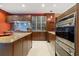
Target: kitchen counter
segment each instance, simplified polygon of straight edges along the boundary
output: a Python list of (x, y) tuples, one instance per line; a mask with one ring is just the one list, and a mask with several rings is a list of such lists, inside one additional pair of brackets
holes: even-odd
[(50, 33), (54, 35), (57, 34), (53, 31), (48, 31), (48, 33)]
[(14, 32), (12, 35), (8, 36), (6, 36), (0, 37), (0, 56), (26, 56), (31, 48), (32, 46), (32, 37), (31, 39), (32, 32), (27, 32), (25, 33), (21, 32)]
[(33, 32), (22, 33), (16, 32), (14, 33), (10, 36), (6, 36), (0, 37), (0, 43), (12, 43), (16, 41), (16, 40), (20, 40), (19, 39), (24, 37), (27, 36)]

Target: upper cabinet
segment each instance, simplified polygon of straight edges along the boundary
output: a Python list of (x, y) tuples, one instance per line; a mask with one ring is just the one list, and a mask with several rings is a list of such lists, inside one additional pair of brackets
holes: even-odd
[(35, 31), (46, 31), (46, 16), (32, 16), (32, 30)]
[(35, 31), (55, 31), (55, 14), (53, 13), (47, 13), (40, 15), (36, 15), (32, 16), (32, 30)]
[(7, 20), (9, 21), (7, 22), (16, 21), (20, 21), (18, 20), (23, 21), (31, 21), (31, 15), (9, 15)]

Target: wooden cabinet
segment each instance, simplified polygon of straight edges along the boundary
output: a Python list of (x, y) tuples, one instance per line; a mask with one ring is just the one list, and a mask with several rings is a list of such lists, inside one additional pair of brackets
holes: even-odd
[(31, 35), (32, 34), (28, 35), (15, 42), (14, 43), (14, 55), (17, 56), (25, 56), (29, 53), (28, 52), (32, 47), (32, 42)]
[(33, 32), (32, 35), (32, 40), (37, 41), (46, 41), (46, 32)]
[(28, 42), (28, 50), (29, 52), (30, 48), (32, 48), (32, 34), (30, 34), (30, 36), (29, 34), (27, 38)]
[[(69, 27), (70, 26), (71, 27), (71, 25), (74, 27), (74, 31), (72, 31), (73, 35), (71, 34), (72, 36), (70, 36), (70, 34), (65, 35), (65, 34), (62, 35), (60, 32), (65, 32), (63, 30), (61, 31), (59, 30), (57, 32), (58, 35), (56, 36), (56, 53), (57, 55), (60, 55), (60, 56), (63, 55), (63, 56), (67, 56), (68, 55), (70, 56), (70, 55), (72, 56), (75, 55), (75, 56), (79, 56), (79, 3), (78, 3), (69, 9), (58, 17), (57, 17), (57, 21), (56, 21), (57, 22), (56, 24), (58, 25), (56, 26), (58, 28), (59, 27), (60, 28), (60, 25), (61, 23), (60, 22), (62, 22), (62, 24), (64, 24), (65, 26), (61, 25), (62, 27)], [(68, 23), (65, 22), (62, 22), (62, 21), (65, 21), (69, 19), (69, 20), (72, 20), (73, 21), (74, 20), (74, 23), (72, 22), (69, 23), (69, 21), (67, 21)], [(67, 30), (67, 32), (72, 32)], [(75, 25), (72, 25), (72, 23)], [(69, 26), (68, 23), (70, 24)], [(58, 34), (58, 32), (60, 33)], [(66, 37), (68, 37), (67, 39)], [(60, 24), (59, 24), (60, 23)], [(66, 32), (66, 31), (65, 31)], [(74, 37), (74, 38), (73, 38)], [(72, 39), (71, 38), (72, 38)], [(61, 52), (60, 52), (61, 51)]]
[(23, 44), (23, 56), (26, 56), (28, 53), (28, 38), (27, 40), (28, 35), (25, 39), (24, 37)]
[(32, 43), (31, 34), (27, 36), (26, 36), (23, 41), (23, 56), (25, 56), (29, 53), (28, 52), (32, 47)]
[(46, 16), (32, 16), (32, 31), (34, 32), (38, 31), (36, 32), (40, 31), (43, 32), (41, 31), (46, 31)]
[(21, 38), (23, 39), (18, 40), (15, 42), (14, 43), (14, 56), (22, 56), (23, 55), (22, 50), (23, 52), (22, 48), (23, 50), (23, 45), (22, 40), (25, 38)]
[(7, 20), (8, 22), (17, 21), (17, 20), (20, 21), (31, 21), (32, 17), (31, 15), (23, 15), (17, 14), (15, 15), (8, 15)]
[(55, 31), (55, 14), (53, 13), (46, 13), (46, 18), (47, 22), (46, 26), (47, 25), (46, 29), (48, 30), (46, 31)]
[[(32, 48), (32, 43), (31, 34), (28, 35), (23, 37), (19, 39), (12, 43), (0, 43), (0, 56), (26, 56), (31, 48)], [(12, 37), (12, 39), (13, 39), (13, 38)]]
[(0, 56), (12, 56), (13, 54), (13, 44), (9, 43), (0, 43)]
[(50, 32), (47, 33), (48, 37), (47, 35), (48, 41), (49, 42), (55, 41), (56, 37), (55, 34), (49, 33)]

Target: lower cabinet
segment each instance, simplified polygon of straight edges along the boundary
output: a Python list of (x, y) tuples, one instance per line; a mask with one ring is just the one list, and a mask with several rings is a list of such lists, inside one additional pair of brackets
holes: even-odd
[(32, 46), (31, 34), (29, 35), (24, 37), (15, 42), (14, 43), (14, 55), (17, 56), (26, 56), (31, 48)]
[(22, 42), (23, 44), (22, 40), (25, 38), (21, 38), (23, 39), (20, 39), (15, 42), (14, 43), (14, 49), (13, 47), (14, 51), (14, 56), (22, 56), (22, 52), (23, 46)]
[(32, 43), (31, 34), (28, 35), (19, 39), (12, 43), (0, 43), (0, 56), (26, 56), (31, 48), (32, 47)]
[(12, 56), (13, 54), (13, 44), (9, 43), (0, 43), (0, 56)]
[(31, 35), (29, 35), (23, 39), (23, 56), (26, 56), (31, 48), (32, 48), (32, 42)]
[(47, 33), (47, 38), (48, 42), (50, 42), (55, 41), (56, 37), (55, 35), (51, 33)]
[(32, 35), (32, 40), (35, 41), (46, 41), (46, 32), (33, 32)]
[(74, 43), (73, 43), (69, 41), (64, 39), (65, 38), (56, 37), (56, 41), (55, 48), (56, 48), (55, 52), (57, 56), (74, 56), (75, 54), (75, 48), (73, 47), (75, 47)]

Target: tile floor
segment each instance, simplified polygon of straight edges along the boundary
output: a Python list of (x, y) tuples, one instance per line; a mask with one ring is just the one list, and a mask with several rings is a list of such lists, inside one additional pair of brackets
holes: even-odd
[[(55, 46), (53, 42), (53, 47), (52, 49), (51, 46), (47, 41), (33, 41), (32, 43), (32, 47), (27, 56), (55, 56), (55, 47), (54, 46)], [(51, 53), (51, 51), (52, 51), (52, 52)]]

